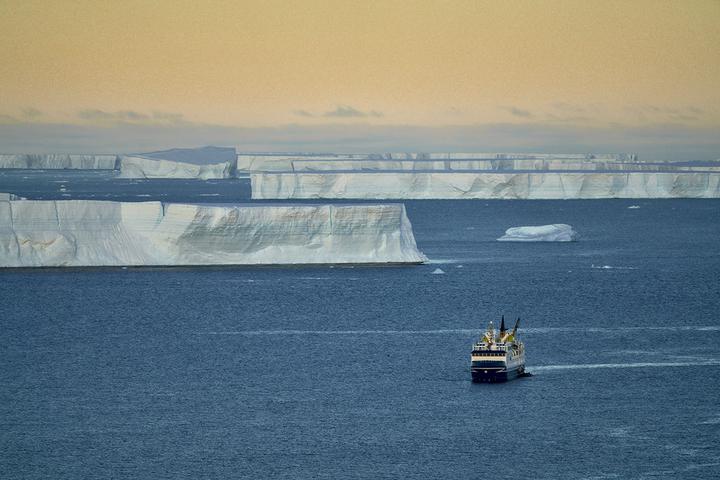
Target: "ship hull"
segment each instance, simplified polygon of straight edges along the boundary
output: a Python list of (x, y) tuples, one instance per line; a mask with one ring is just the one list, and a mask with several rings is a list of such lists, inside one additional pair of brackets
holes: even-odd
[(506, 369), (474, 367), (471, 369), (472, 381), (475, 383), (487, 382), (488, 383), (494, 383), (505, 382), (522, 376), (524, 372), (524, 366), (519, 366), (512, 369)]

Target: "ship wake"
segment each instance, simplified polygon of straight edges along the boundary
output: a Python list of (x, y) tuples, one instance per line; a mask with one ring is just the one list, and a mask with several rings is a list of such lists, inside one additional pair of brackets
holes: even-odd
[(610, 363), (588, 364), (542, 365), (544, 366), (536, 366), (532, 368), (532, 372), (540, 372), (585, 369), (601, 369), (606, 368), (610, 369), (623, 368), (657, 368), (680, 367), (715, 366), (720, 366), (720, 360), (707, 360), (703, 361), (683, 362), (648, 362), (626, 363)]

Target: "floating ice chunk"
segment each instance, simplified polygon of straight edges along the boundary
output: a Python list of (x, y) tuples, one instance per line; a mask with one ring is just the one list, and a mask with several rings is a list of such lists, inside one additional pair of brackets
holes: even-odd
[(445, 273), (442, 269), (438, 268), (437, 268), (430, 274), (438, 275), (445, 274)]
[(568, 242), (577, 240), (577, 234), (570, 225), (564, 224), (553, 224), (551, 225), (514, 227), (506, 230), (505, 235), (497, 239), (499, 241), (510, 241), (525, 242), (529, 241), (552, 242)]
[(638, 205), (632, 205), (627, 207), (629, 209), (639, 209), (642, 208)]
[(611, 269), (626, 270), (636, 270), (637, 268), (638, 267), (624, 266), (599, 265), (591, 264), (590, 268), (595, 269), (603, 269), (607, 270)]

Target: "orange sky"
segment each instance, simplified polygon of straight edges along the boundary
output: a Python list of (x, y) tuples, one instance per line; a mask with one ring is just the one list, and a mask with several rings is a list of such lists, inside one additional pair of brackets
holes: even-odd
[(392, 125), (464, 125), (503, 122), (561, 124), (637, 125), (674, 123), (707, 128), (720, 125), (720, 1), (552, 1), (512, 2), (450, 1), (188, 1), (172, 0), (111, 2), (0, 0), (0, 120), (6, 122), (102, 123), (124, 120), (142, 123), (188, 121), (224, 125), (263, 126), (359, 122)]

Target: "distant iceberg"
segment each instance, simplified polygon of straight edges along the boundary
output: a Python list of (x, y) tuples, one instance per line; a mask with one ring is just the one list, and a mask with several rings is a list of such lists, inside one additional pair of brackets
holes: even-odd
[(598, 170), (609, 169), (626, 170), (646, 167), (652, 169), (658, 168), (648, 164), (638, 163), (636, 154), (577, 154), (499, 153), (486, 152), (482, 153), (453, 152), (443, 153), (409, 153), (392, 152), (388, 153), (284, 153), (238, 153), (238, 170), (247, 172), (310, 171), (411, 171), (419, 170), (434, 171), (456, 171), (467, 170), (490, 171), (535, 170), (561, 169), (566, 170)]
[(152, 202), (117, 202), (78, 200), (53, 201), (15, 200), (9, 196), (7, 200), (0, 200), (0, 267), (114, 266), (303, 264), (364, 263), (422, 263), (428, 259), (417, 249), (411, 225), (402, 204), (366, 205), (201, 205)]
[(0, 168), (13, 169), (70, 169), (93, 170), (112, 170), (117, 168), (118, 160), (118, 155), (78, 154), (0, 154)]
[(312, 198), (383, 199), (593, 199), (616, 198), (720, 198), (720, 172), (564, 172), (558, 171), (538, 172), (470, 172), (440, 171), (424, 172), (410, 171), (404, 172), (368, 171), (330, 172), (271, 172), (251, 173), (252, 199), (308, 199)]
[(167, 178), (190, 179), (222, 179), (234, 177), (237, 163), (237, 156), (234, 148), (210, 147), (187, 149), (176, 149), (140, 154), (121, 156), (119, 162), (120, 178)]
[(201, 179), (218, 179), (231, 178), (234, 174), (234, 163), (230, 161), (212, 164), (199, 164), (160, 159), (137, 155), (132, 156), (121, 156), (120, 161), (120, 178), (145, 178), (149, 179), (158, 178)]
[(85, 170), (111, 170), (118, 171), (121, 178), (164, 178), (209, 179), (232, 178), (236, 175), (237, 155), (234, 148), (211, 147), (176, 149), (140, 154), (117, 155), (113, 154), (0, 154), (0, 169), (62, 169)]
[(497, 239), (499, 241), (531, 242), (569, 242), (577, 240), (578, 235), (569, 224), (553, 224), (551, 225), (514, 227), (506, 230), (505, 235)]

